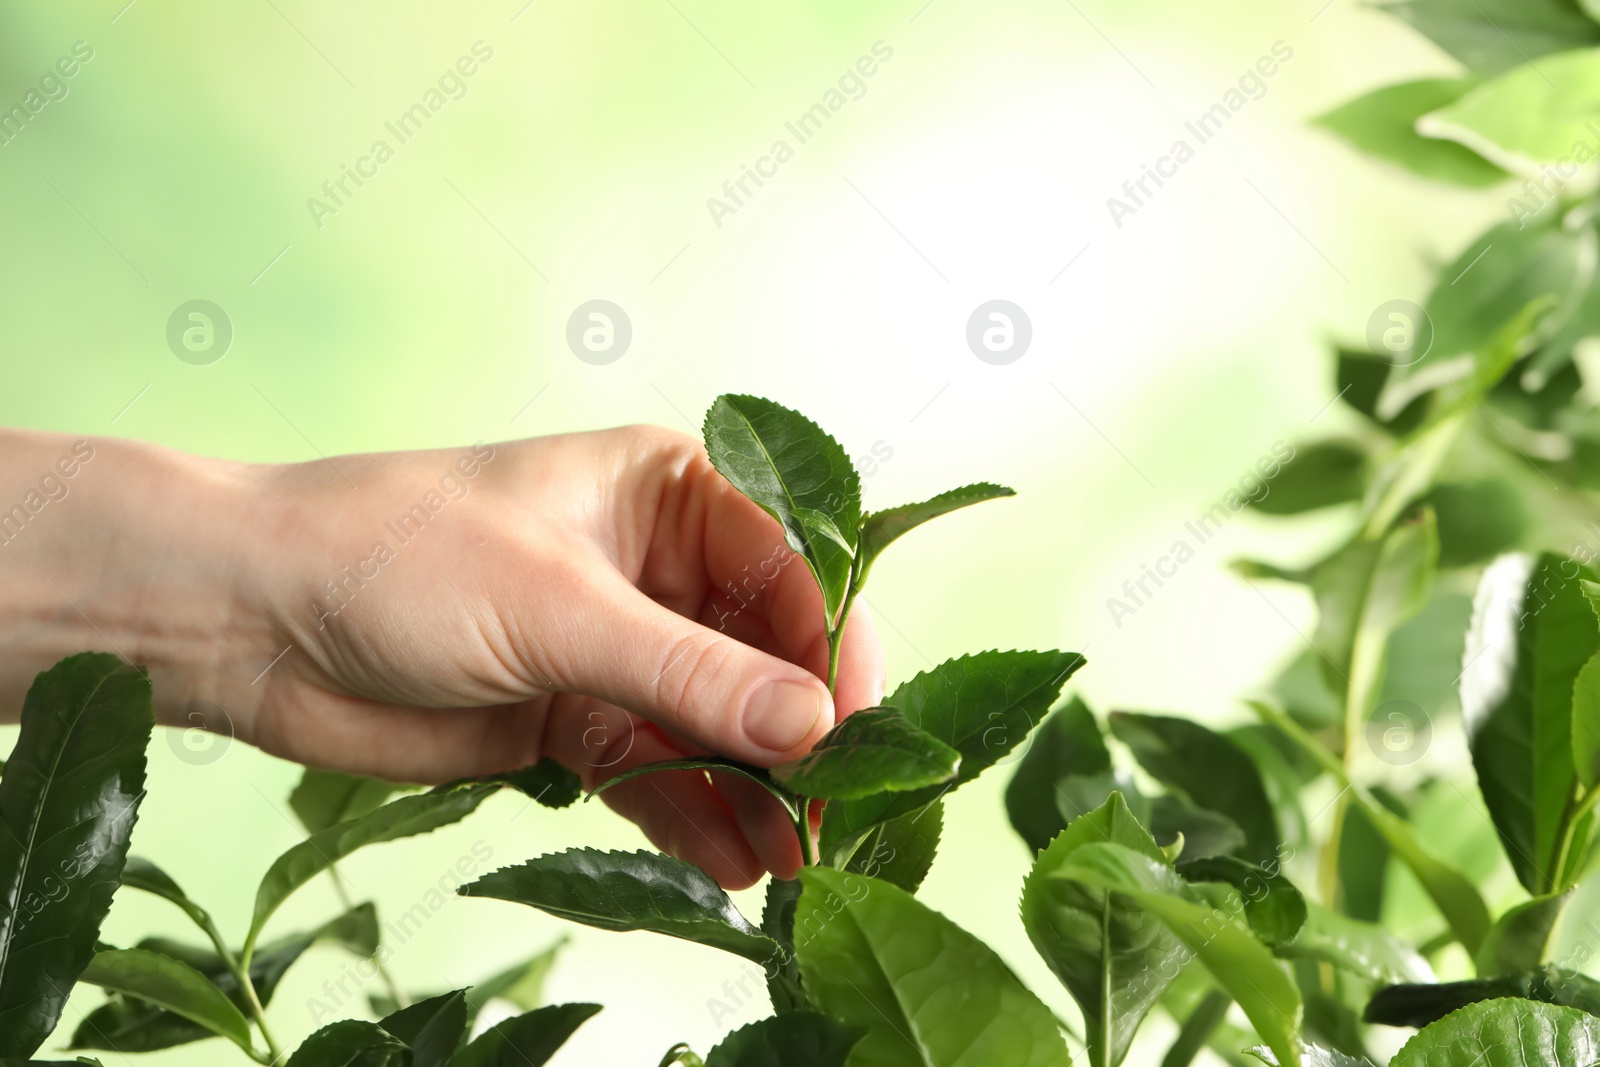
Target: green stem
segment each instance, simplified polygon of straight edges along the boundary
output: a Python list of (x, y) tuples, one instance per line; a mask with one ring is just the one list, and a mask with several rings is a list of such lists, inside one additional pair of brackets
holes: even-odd
[(818, 860), (812, 836), (810, 821), (810, 808), (812, 798), (801, 798), (798, 817), (795, 825), (802, 851), (803, 865), (808, 866), (817, 865)]
[(195, 920), (206, 934), (243, 992), (252, 1017), (267, 1047), (267, 1058), (257, 1061), (268, 1064), (275, 1064), (283, 1058), (283, 1053), (267, 1023), (264, 1008), (248, 972), (248, 960), (242, 961), (234, 956), (207, 913), (196, 908)]
[(1600, 784), (1587, 791), (1568, 819), (1551, 876), (1555, 883), (1551, 888), (1558, 889), (1566, 880), (1566, 870), (1575, 840), (1576, 831), (1586, 816), (1593, 812), (1600, 801)]
[[(380, 959), (381, 951), (377, 951), (372, 958), (378, 975), (398, 1008), (403, 1008), (409, 1005), (409, 1000), (401, 991), (391, 974)], [(340, 879), (336, 864), (330, 864), (328, 870), (333, 881), (337, 897), (345, 911), (350, 911), (354, 906)]]

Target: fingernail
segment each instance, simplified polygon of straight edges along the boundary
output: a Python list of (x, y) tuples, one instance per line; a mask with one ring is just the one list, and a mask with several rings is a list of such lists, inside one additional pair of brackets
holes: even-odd
[(802, 741), (813, 729), (822, 713), (824, 703), (817, 687), (788, 681), (773, 681), (762, 685), (750, 698), (744, 713), (743, 724), (746, 735), (752, 742), (766, 749), (781, 752), (789, 750)]

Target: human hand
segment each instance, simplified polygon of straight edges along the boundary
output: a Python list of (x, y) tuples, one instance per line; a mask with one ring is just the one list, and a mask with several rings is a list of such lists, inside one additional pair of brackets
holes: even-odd
[[(451, 450), (363, 455), (289, 466), (234, 466), (122, 442), (102, 441), (79, 482), (79, 515), (45, 528), (23, 553), (0, 552), (0, 574), (49, 604), (80, 649), (115, 642), (133, 661), (149, 665), (163, 722), (186, 725), (224, 709), (235, 735), (279, 756), (318, 766), (405, 781), (432, 782), (511, 769), (550, 756), (579, 773), (587, 787), (639, 764), (710, 752), (765, 766), (801, 755), (834, 724), (836, 707), (822, 680), (828, 657), (820, 595), (803, 561), (784, 546), (779, 526), (720, 477), (694, 439), (654, 428), (628, 428)], [(792, 877), (801, 854), (786, 812), (763, 788), (735, 776), (666, 771), (612, 787), (602, 798), (641, 827), (657, 847), (700, 866), (729, 888), (749, 886), (766, 871)], [(883, 656), (869, 617), (858, 608), (846, 628), (836, 689), (841, 713), (878, 703), (883, 691)], [(56, 597), (17, 570), (28, 560), (55, 574)], [(98, 584), (84, 578), (83, 562), (97, 557)]]

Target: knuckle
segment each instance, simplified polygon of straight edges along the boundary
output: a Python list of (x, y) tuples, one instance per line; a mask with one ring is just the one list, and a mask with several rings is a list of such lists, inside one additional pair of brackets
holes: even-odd
[(674, 641), (663, 660), (654, 684), (654, 696), (658, 707), (673, 709), (686, 714), (692, 714), (698, 697), (726, 668), (736, 649), (731, 639), (716, 633), (690, 631)]

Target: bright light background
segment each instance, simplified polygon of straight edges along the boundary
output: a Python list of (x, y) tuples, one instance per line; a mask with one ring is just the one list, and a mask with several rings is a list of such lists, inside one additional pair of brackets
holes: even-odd
[[(1374, 307), (1425, 293), (1429, 271), (1501, 210), (1496, 197), (1423, 183), (1351, 153), (1305, 121), (1368, 87), (1453, 67), (1401, 24), (1348, 0), (1283, 3), (909, 0), (749, 6), (724, 0), (513, 0), (481, 5), (253, 0), (227, 6), (115, 0), (9, 7), (0, 17), (0, 105), (10, 107), (79, 39), (95, 57), (0, 155), (0, 420), (9, 425), (132, 437), (239, 460), (294, 461), (347, 452), (434, 446), (647, 421), (689, 431), (718, 392), (756, 392), (808, 412), (860, 456), (880, 443), (894, 453), (864, 484), (869, 506), (896, 503), (979, 478), (1014, 484), (1022, 494), (921, 530), (876, 571), (870, 597), (888, 648), (891, 683), (950, 656), (995, 646), (1086, 650), (1080, 688), (1095, 704), (1238, 718), (1237, 699), (1296, 647), (1313, 611), (1297, 590), (1251, 588), (1225, 570), (1230, 557), (1329, 544), (1343, 516), (1268, 525), (1241, 514), (1134, 615), (1114, 624), (1105, 604), (1273, 444), (1335, 429), (1327, 341), (1359, 338)], [(651, 1065), (679, 1039), (699, 1048), (767, 1011), (762, 999), (715, 1023), (706, 1002), (746, 968), (733, 958), (679, 941), (578, 929), (512, 904), (455, 900), (398, 951), (392, 967), (416, 993), (469, 984), (568, 932), (549, 997), (606, 1004), (557, 1062)], [(283, 805), (298, 769), (235, 744), (210, 763), (160, 734), (134, 850), (164, 865), (236, 935), (246, 926), (255, 879), (298, 836)], [(1030, 949), (1015, 910), (1027, 856), (998, 805), (1003, 769), (952, 798), (943, 851), (923, 898), (993, 945), (1049, 1003), (1071, 1016), (1070, 999)], [(461, 827), (361, 853), (344, 866), (356, 893), (399, 915), (480, 839), (502, 864), (573, 845), (639, 848), (641, 836), (597, 805), (553, 814), (501, 797)], [(337, 177), (479, 40), (494, 53), (454, 99), (319, 228), (306, 202)], [(1279, 41), (1294, 57), (1135, 214), (1114, 223), (1105, 202), (1152, 163)], [(878, 41), (894, 51), (855, 98), (719, 227), (705, 202), (760, 157)], [(178, 304), (200, 297), (225, 308), (236, 337), (220, 363), (192, 367), (166, 348), (166, 321)], [(632, 320), (632, 346), (612, 365), (580, 362), (564, 342), (572, 309), (595, 297), (617, 302)], [(993, 367), (966, 347), (967, 316), (994, 297), (1026, 309), (1034, 340), (1017, 362)], [(270, 1010), (279, 1035), (294, 1042), (315, 1028), (305, 1004), (346, 960), (319, 948), (292, 972)], [(105, 935), (116, 944), (184, 929), (180, 914), (155, 901), (119, 898)], [(336, 906), (325, 881), (296, 896), (275, 928), (318, 922)], [(142, 1059), (176, 1066), (214, 1064), (230, 1054), (216, 1041)], [(69, 1007), (62, 1038), (98, 997), (81, 993)]]

